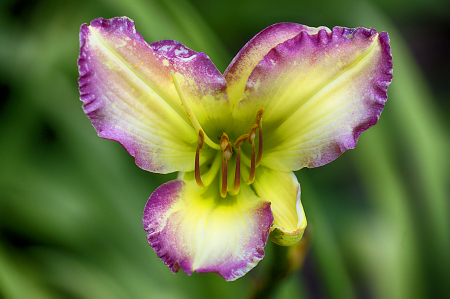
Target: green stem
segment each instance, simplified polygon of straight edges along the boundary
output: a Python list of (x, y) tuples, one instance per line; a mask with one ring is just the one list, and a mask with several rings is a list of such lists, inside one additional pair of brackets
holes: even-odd
[(298, 244), (288, 247), (274, 245), (274, 251), (271, 262), (268, 269), (264, 274), (262, 278), (256, 281), (253, 285), (253, 290), (248, 299), (261, 299), (270, 298), (276, 290), (282, 281), (292, 273), (298, 270), (302, 265), (309, 247), (309, 242), (310, 238), (309, 234), (309, 230), (306, 230), (301, 240)]
[(268, 270), (263, 277), (263, 278), (254, 284), (253, 292), (249, 296), (250, 299), (262, 299), (269, 298), (274, 292), (283, 279), (287, 277), (289, 273), (288, 256), (288, 247), (286, 247), (275, 245), (274, 248), (274, 252), (271, 263)]

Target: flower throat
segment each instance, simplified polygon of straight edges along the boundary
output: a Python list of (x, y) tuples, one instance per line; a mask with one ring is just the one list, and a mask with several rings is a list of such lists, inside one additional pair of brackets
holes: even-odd
[[(198, 133), (197, 146), (195, 160), (195, 179), (199, 187), (204, 188), (205, 186), (201, 178), (200, 171), (200, 150), (202, 149), (205, 142), (212, 148), (222, 152), (221, 190), (220, 192), (222, 197), (226, 197), (228, 189), (227, 179), (228, 165), (232, 157), (233, 151), (233, 146), (229, 139), (228, 135), (224, 132), (221, 137), (219, 145), (213, 142), (205, 133), (195, 116), (181, 91), (181, 88), (174, 72), (170, 72), (177, 92), (181, 102), (193, 126)], [(240, 189), (241, 173), (240, 174), (241, 147), (247, 140), (251, 146), (250, 171), (249, 179), (245, 182), (249, 185), (253, 183), (255, 179), (255, 172), (256, 168), (260, 163), (262, 158), (263, 148), (262, 123), (262, 117), (264, 110), (262, 107), (257, 113), (256, 118), (256, 122), (250, 129), (248, 134), (242, 135), (235, 140), (234, 147), (237, 152), (235, 173), (234, 188), (230, 192), (231, 195), (235, 195), (239, 193)], [(259, 136), (258, 152), (256, 156), (255, 144), (256, 132), (258, 130)]]

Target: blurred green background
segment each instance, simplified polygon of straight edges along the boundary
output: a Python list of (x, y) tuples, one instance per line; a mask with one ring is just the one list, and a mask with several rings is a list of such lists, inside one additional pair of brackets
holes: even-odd
[(331, 164), (315, 169), (303, 169), (297, 172), (302, 188), (302, 201), (306, 212), (311, 243), (304, 267), (281, 283), (272, 298), (442, 298), (450, 296), (450, 277), (449, 164), (450, 58), (449, 52), (450, 11), (448, 0), (317, 1), (205, 0), (64, 0), (1, 0), (0, 8), (0, 298), (244, 298), (249, 295), (252, 283), (271, 262), (274, 245), (268, 242), (266, 258), (253, 271), (235, 282), (227, 283), (215, 274), (173, 275), (159, 259), (147, 243), (141, 220), (144, 205), (155, 188), (176, 175), (156, 175), (140, 170), (119, 143), (98, 138), (88, 119), (82, 111), (77, 88), (78, 32), (80, 25), (98, 17), (128, 16), (135, 20), (137, 29), (149, 43), (163, 39), (176, 39), (194, 50), (207, 53), (222, 72), (241, 47), (257, 32), (276, 22), (296, 22), (311, 26), (371, 27), (389, 32), (394, 60), (394, 79), (389, 91), (389, 98), (379, 123), (362, 135), (355, 150), (348, 151)]

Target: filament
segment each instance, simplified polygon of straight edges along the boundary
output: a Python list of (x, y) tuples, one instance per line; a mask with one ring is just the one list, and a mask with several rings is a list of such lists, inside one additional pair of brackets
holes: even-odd
[(240, 177), (241, 179), (240, 172), (241, 148), (240, 147), (248, 138), (248, 134), (244, 134), (237, 139), (234, 145), (235, 148), (237, 148), (236, 168), (235, 173), (235, 178), (234, 182), (233, 195), (237, 195), (240, 190)]
[(261, 162), (263, 150), (263, 143), (262, 124), (262, 116), (264, 112), (264, 110), (262, 107), (257, 113), (257, 117), (256, 119), (259, 131), (259, 142), (258, 153), (256, 161), (256, 167), (258, 167)]
[(251, 127), (251, 128), (248, 135), (248, 140), (252, 147), (251, 152), (251, 161), (250, 174), (249, 178), (247, 182), (248, 185), (253, 183), (255, 178), (255, 170), (256, 166), (255, 155), (255, 149), (254, 140), (256, 136), (256, 130), (258, 127), (258, 125), (256, 124)]
[(227, 168), (228, 164), (231, 159), (232, 155), (232, 149), (231, 144), (228, 137), (226, 133), (223, 133), (221, 138), (220, 145), (222, 153), (222, 181), (221, 196), (226, 198), (228, 185), (227, 184)]
[(199, 132), (197, 150), (196, 148), (195, 165), (195, 179), (199, 187), (204, 188), (205, 188), (205, 186), (202, 181), (201, 178), (200, 171), (199, 154), (201, 149), (202, 149), (204, 142), (204, 134), (203, 130), (200, 129)]

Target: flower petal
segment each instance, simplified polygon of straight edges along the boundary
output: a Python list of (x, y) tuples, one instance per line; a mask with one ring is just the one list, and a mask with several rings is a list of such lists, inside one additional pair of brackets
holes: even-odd
[(292, 23), (279, 23), (268, 27), (252, 38), (241, 50), (235, 57), (228, 67), (224, 74), (228, 85), (228, 93), (234, 105), (242, 97), (248, 77), (261, 59), (273, 48), (279, 44), (298, 35), (300, 32), (305, 31), (311, 34), (317, 33), (321, 29), (329, 29), (325, 27), (313, 28), (298, 24)]
[(206, 54), (193, 51), (177, 41), (169, 40), (164, 40), (150, 44), (151, 48), (170, 70), (179, 74), (178, 78), (181, 79), (179, 83), (192, 111), (201, 125), (207, 135), (216, 135), (220, 138), (222, 133), (221, 129), (227, 125), (227, 120), (231, 119), (232, 106), (228, 99), (225, 80), (223, 76)]
[(260, 108), (264, 108), (263, 122), (265, 138), (263, 164), (271, 168), (286, 171), (299, 169), (303, 167), (315, 167), (323, 165), (335, 159), (344, 151), (355, 147), (357, 140), (361, 133), (377, 122), (387, 99), (387, 88), (392, 78), (392, 58), (390, 53), (389, 38), (385, 32), (378, 34), (372, 29), (359, 28), (355, 30), (336, 26), (331, 33), (321, 29), (317, 35), (309, 35), (305, 32), (277, 46), (266, 55), (254, 69), (248, 80), (244, 98), (236, 105), (233, 115), (237, 126), (245, 127), (254, 123), (254, 116)]
[[(169, 70), (165, 64), (136, 31), (132, 20), (124, 17), (105, 20), (100, 18), (92, 21), (90, 26), (83, 24), (80, 30), (80, 53), (78, 63), (80, 76), (79, 87), (84, 110), (90, 119), (99, 136), (108, 139), (118, 141), (135, 159), (137, 165), (142, 168), (154, 172), (166, 173), (176, 171), (190, 171), (194, 169), (194, 160), (198, 134), (193, 128), (176, 92)], [(207, 155), (208, 151), (202, 151), (202, 155)]]
[(274, 220), (270, 230), (270, 240), (279, 245), (286, 246), (294, 245), (299, 242), (303, 235), (307, 223), (300, 197), (301, 193), (300, 185), (296, 177), (293, 172), (284, 172), (272, 170), (265, 167), (261, 166), (256, 169), (256, 176), (255, 181), (252, 185), (258, 196), (266, 200), (271, 202), (271, 209), (273, 214)]
[(264, 247), (267, 241), (269, 231), (273, 218), (270, 208), (270, 203), (261, 201), (249, 187), (243, 188), (237, 197), (220, 198), (218, 180), (206, 189), (199, 188), (193, 180), (174, 180), (162, 185), (151, 195), (144, 210), (143, 223), (149, 243), (166, 265), (176, 274), (180, 268), (190, 276), (194, 271), (201, 273), (215, 272), (228, 281), (237, 279), (253, 268), (264, 255)]

